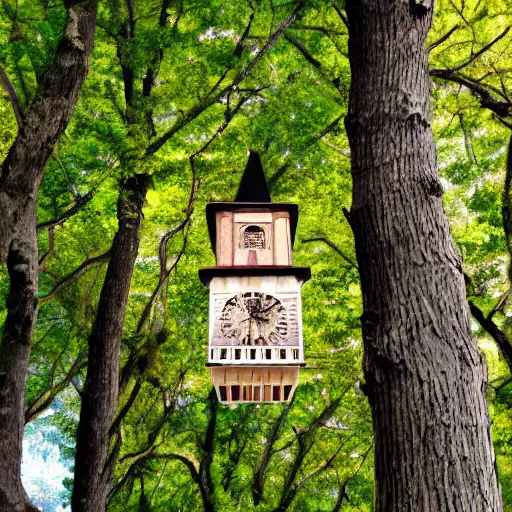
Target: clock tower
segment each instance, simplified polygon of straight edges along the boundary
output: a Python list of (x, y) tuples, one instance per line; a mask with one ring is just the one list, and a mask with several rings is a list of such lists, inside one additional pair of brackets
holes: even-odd
[(311, 276), (309, 267), (292, 266), (292, 253), (298, 216), (298, 206), (291, 203), (272, 203), (258, 154), (251, 151), (235, 202), (210, 202), (206, 209), (208, 228), (217, 266), (199, 269), (199, 278), (210, 289), (208, 364), (220, 403), (255, 402), (286, 402), (291, 399), (298, 383), (299, 368), (304, 364), (301, 304), (301, 286)]

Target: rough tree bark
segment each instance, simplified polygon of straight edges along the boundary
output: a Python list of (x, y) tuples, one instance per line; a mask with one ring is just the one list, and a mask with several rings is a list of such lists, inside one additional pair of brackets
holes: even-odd
[(110, 432), (117, 406), (119, 381), (119, 365), (122, 333), (131, 280), (139, 245), (142, 219), (142, 209), (150, 180), (149, 176), (141, 174), (125, 180), (122, 185), (118, 202), (118, 230), (113, 241), (110, 260), (101, 292), (96, 317), (89, 340), (88, 369), (82, 397), (82, 404), (77, 435), (77, 449), (75, 461), (75, 477), (72, 498), (72, 512), (100, 512), (106, 510), (107, 497), (111, 482), (111, 466), (107, 461), (110, 445)]
[(57, 140), (67, 126), (78, 98), (79, 93), (88, 71), (88, 59), (93, 46), (97, 4), (96, 0), (84, 1), (67, 1), (68, 19), (64, 35), (57, 48), (53, 62), (40, 85), (39, 93), (24, 115), (18, 116), (18, 134), (1, 167), (0, 184), (0, 263), (6, 263), (10, 281), (10, 288), (7, 300), (8, 314), (3, 328), (0, 349), (0, 511), (13, 511), (36, 510), (29, 502), (22, 485), (20, 476), (24, 419), (24, 395), (32, 335), (37, 313), (38, 271), (38, 260), (36, 230), (36, 201), (44, 168)]
[[(71, 503), (73, 512), (101, 512), (107, 509), (108, 497), (112, 486), (111, 477), (122, 441), (120, 434), (113, 440), (113, 424), (119, 397), (120, 360), (122, 335), (131, 281), (139, 246), (143, 215), (142, 210), (151, 180), (151, 175), (141, 173), (121, 181), (117, 206), (118, 228), (110, 251), (111, 256), (100, 295), (95, 321), (88, 342), (88, 367), (77, 433), (77, 450), (75, 458), (74, 484)], [(117, 52), (122, 71), (125, 101), (125, 116), (129, 139), (143, 145), (142, 133), (149, 137), (152, 126), (151, 111), (143, 99), (151, 95), (155, 77), (152, 73), (147, 73), (141, 88), (136, 87), (135, 73), (129, 56), (123, 48), (124, 44), (136, 36), (136, 20), (132, 2), (127, 2), (128, 15), (118, 35)], [(136, 159), (129, 151), (123, 156), (123, 165), (126, 170), (138, 167)], [(171, 0), (164, 0), (161, 5), (160, 28), (165, 24), (167, 10)], [(152, 60), (152, 67), (157, 71), (164, 52), (158, 52), (158, 56)]]
[(507, 250), (509, 254), (508, 278), (511, 286), (512, 286), (512, 135), (510, 136), (508, 147), (503, 194), (502, 195), (502, 220)]
[(348, 217), (354, 233), (364, 306), (362, 319), (366, 389), (372, 409), (375, 439), (375, 508), (376, 512), (411, 511), (493, 512), (502, 510), (485, 395), (486, 367), (471, 335), (460, 255), (451, 237), (442, 204), (432, 129), (427, 54), (424, 47), (432, 16), (431, 0), (346, 0), (349, 29), (349, 53), (352, 75), (349, 109), (346, 124), (352, 155), (353, 203)]

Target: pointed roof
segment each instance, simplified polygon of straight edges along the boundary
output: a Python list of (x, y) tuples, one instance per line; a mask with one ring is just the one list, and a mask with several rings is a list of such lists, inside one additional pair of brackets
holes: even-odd
[(231, 202), (211, 202), (206, 205), (206, 214), (209, 234), (213, 251), (216, 251), (217, 226), (216, 221), (216, 212), (258, 211), (288, 212), (290, 219), (291, 239), (293, 244), (295, 237), (298, 215), (298, 208), (297, 204), (291, 203), (272, 203), (259, 155), (256, 152), (250, 151), (248, 161), (242, 177), (237, 195), (235, 201)]
[(262, 166), (260, 157), (258, 153), (251, 151), (250, 152), (247, 164), (241, 180), (235, 202), (256, 203), (270, 203), (271, 199), (269, 191)]

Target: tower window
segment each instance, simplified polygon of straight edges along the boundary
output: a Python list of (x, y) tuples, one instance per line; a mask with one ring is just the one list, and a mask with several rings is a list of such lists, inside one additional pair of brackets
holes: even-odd
[(243, 232), (243, 248), (248, 249), (265, 249), (266, 244), (265, 235), (265, 231), (261, 227), (254, 225), (249, 225)]

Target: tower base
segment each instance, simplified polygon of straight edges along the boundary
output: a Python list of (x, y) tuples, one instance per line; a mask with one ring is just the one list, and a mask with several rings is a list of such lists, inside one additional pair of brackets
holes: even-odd
[(216, 390), (219, 401), (224, 404), (239, 403), (266, 403), (289, 402), (293, 396), (298, 380), (300, 366), (250, 366), (217, 366), (210, 368), (212, 380)]

